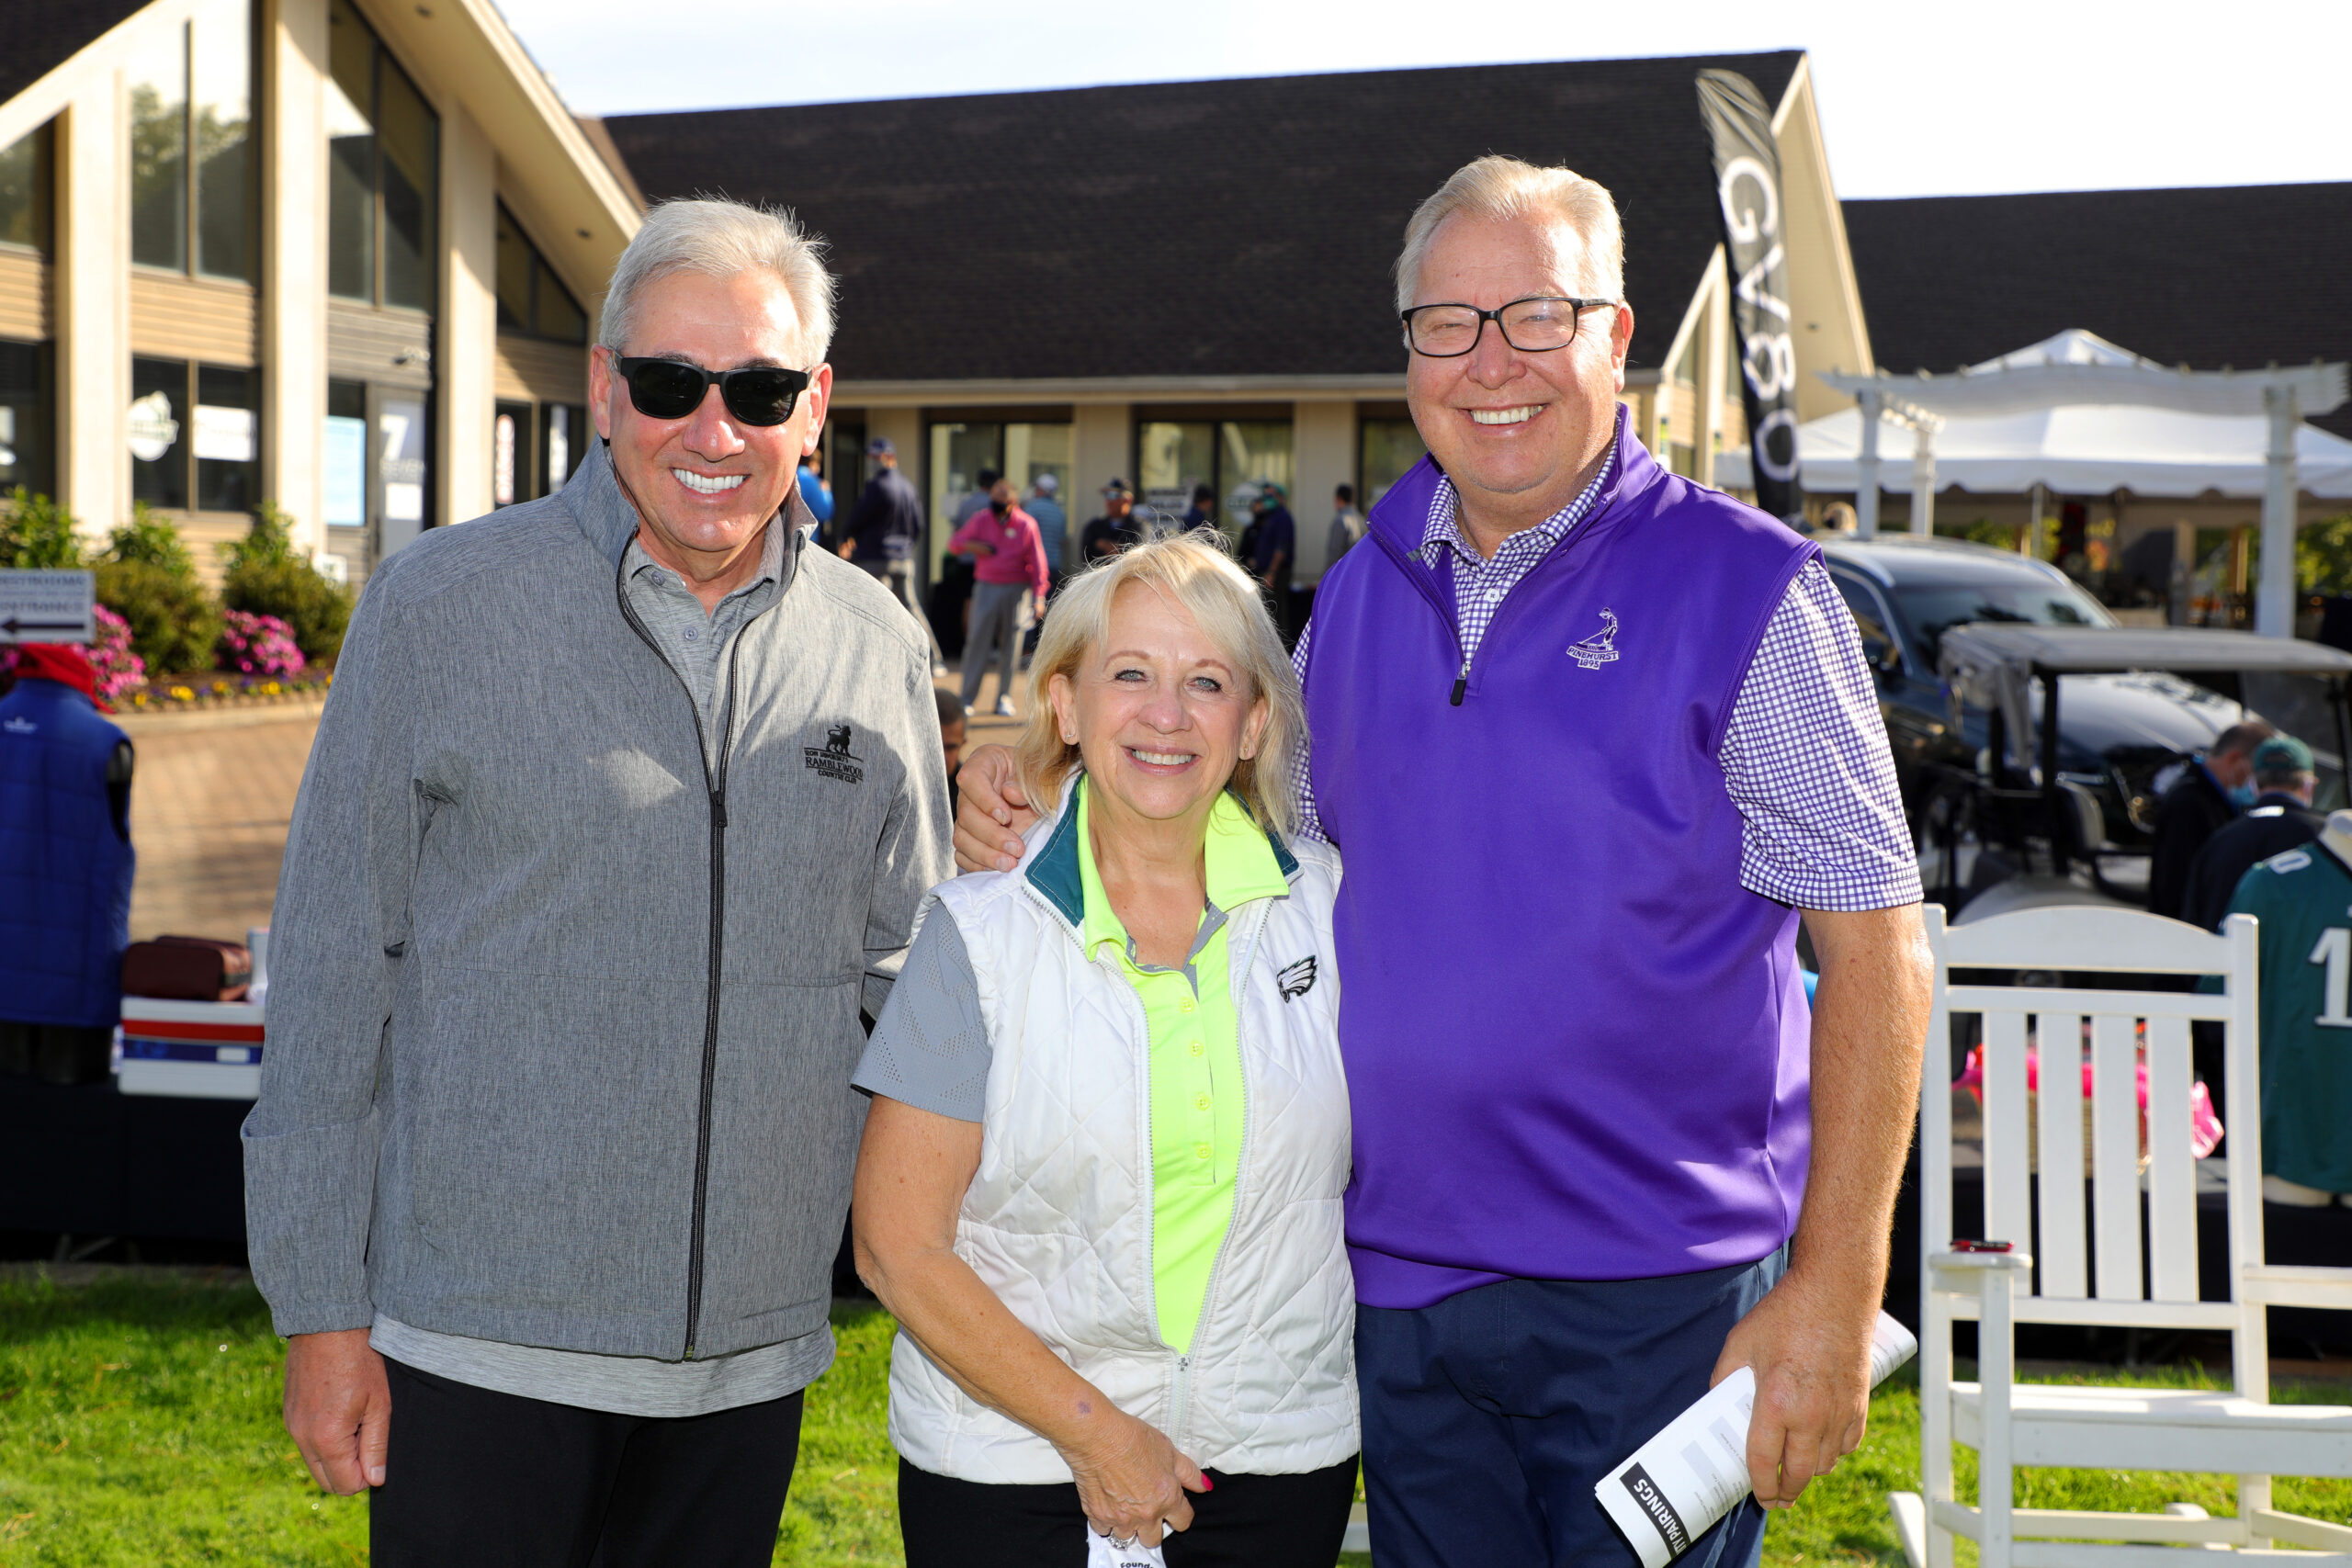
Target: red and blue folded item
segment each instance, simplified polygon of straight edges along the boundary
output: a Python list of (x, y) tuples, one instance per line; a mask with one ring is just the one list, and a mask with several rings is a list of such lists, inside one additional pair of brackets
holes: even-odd
[(258, 1065), (264, 1045), (264, 1009), (258, 1005), (240, 1002), (221, 1003), (127, 997), (122, 1001), (123, 1055), (126, 1059), (207, 1063), (240, 1066)]

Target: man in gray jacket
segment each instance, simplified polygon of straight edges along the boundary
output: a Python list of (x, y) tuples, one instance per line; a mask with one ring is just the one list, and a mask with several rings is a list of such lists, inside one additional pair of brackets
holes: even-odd
[(659, 206), (616, 268), (591, 364), (599, 446), (558, 495), (422, 537), (379, 568), (357, 610), (298, 802), (276, 908), (270, 1026), (261, 1096), (244, 1128), (251, 1258), (288, 1349), (286, 1421), (315, 1478), (343, 1494), (368, 1487), (378, 1568), (429, 1563), (766, 1564), (797, 1451), (802, 1391), (831, 1360), (828, 1296), (865, 1103), (849, 1083), (863, 1043), (858, 1013), (880, 1011), (922, 892), (949, 874), (946, 808), (922, 633), (869, 575), (804, 542), (795, 462), (816, 445), (831, 388), (831, 279), (790, 220), (728, 202)]

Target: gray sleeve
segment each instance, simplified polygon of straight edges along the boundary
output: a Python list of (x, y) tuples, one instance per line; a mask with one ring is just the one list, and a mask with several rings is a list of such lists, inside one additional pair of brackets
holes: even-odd
[(980, 1010), (977, 980), (956, 924), (944, 911), (934, 908), (907, 953), (904, 968), (887, 1002), (852, 1080), (855, 1087), (943, 1116), (975, 1122), (984, 1120), (985, 1092), (992, 1052)]
[(389, 590), (398, 572), (383, 571), (356, 610), (294, 808), (275, 903), (267, 1033), (258, 1100), (242, 1127), (248, 1240), (252, 1271), (280, 1334), (368, 1327), (375, 1316), (365, 1269), (378, 1157), (379, 1059), (408, 930), (411, 883), (431, 816), (412, 761), (411, 726), (421, 706), (411, 678), (417, 660)]
[(956, 874), (951, 848), (953, 817), (940, 750), (937, 710), (923, 649), (914, 646), (907, 655), (902, 713), (906, 783), (892, 805), (876, 852), (865, 935), (865, 969), (861, 999), (863, 1010), (878, 1021), (899, 974), (916, 914), (928, 890)]

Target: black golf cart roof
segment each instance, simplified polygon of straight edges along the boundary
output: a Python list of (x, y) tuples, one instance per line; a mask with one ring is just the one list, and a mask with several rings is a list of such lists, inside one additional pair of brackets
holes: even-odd
[(2023, 676), (2034, 673), (2106, 673), (2144, 670), (2181, 672), (2257, 672), (2352, 676), (2352, 654), (2316, 643), (2215, 628), (2078, 626), (1973, 622), (1944, 632), (1939, 662), (1945, 678), (1962, 682), (2004, 669)]

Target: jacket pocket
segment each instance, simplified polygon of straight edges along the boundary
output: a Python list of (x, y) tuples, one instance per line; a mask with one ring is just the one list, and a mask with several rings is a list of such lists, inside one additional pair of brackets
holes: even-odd
[(424, 982), (427, 1024), (418, 1049), (401, 1064), (412, 1102), (413, 1217), (424, 1238), (469, 1276), (493, 1280), (504, 1303), (642, 1313), (683, 1295), (686, 1260), (705, 1001), (702, 985), (607, 981), (444, 966)]

